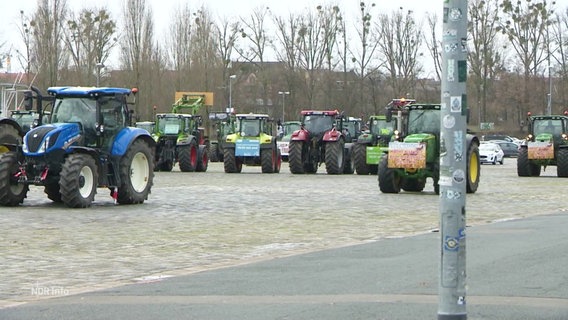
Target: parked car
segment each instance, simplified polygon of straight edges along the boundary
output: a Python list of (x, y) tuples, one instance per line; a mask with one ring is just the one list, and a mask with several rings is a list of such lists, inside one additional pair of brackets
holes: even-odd
[(490, 163), (495, 165), (497, 163), (503, 164), (504, 160), (504, 153), (500, 146), (496, 143), (492, 142), (482, 142), (479, 147), (480, 163)]
[(483, 135), (481, 140), (483, 141), (502, 140), (502, 141), (515, 142), (516, 139), (510, 136), (501, 134), (486, 134), (488, 135)]
[(503, 140), (492, 140), (494, 141), (489, 141), (499, 145), (503, 151), (505, 157), (517, 157), (519, 152), (519, 146), (517, 143), (505, 141)]

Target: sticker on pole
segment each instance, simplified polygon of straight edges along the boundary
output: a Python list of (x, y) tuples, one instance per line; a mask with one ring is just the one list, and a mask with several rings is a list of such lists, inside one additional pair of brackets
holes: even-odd
[(391, 168), (417, 169), (421, 169), (426, 167), (426, 145), (422, 143), (411, 143), (393, 142), (389, 143), (388, 167)]
[(258, 140), (241, 139), (236, 141), (235, 150), (235, 156), (245, 156), (243, 157), (259, 156), (260, 154), (260, 141)]
[(554, 159), (554, 145), (550, 142), (528, 142), (528, 159), (534, 160), (547, 159)]

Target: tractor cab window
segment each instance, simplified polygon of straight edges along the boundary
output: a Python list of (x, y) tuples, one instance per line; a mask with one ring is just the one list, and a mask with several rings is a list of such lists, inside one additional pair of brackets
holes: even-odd
[(161, 133), (168, 135), (169, 134), (177, 135), (180, 129), (180, 122), (181, 120), (176, 116), (174, 117), (162, 117), (159, 121), (158, 131)]
[(255, 119), (253, 120), (246, 119), (242, 119), (241, 122), (241, 132), (246, 136), (257, 136), (260, 134), (260, 130), (259, 121)]
[(394, 131), (394, 124), (397, 122), (393, 121), (387, 122), (386, 120), (382, 119), (373, 119), (370, 124), (371, 124), (370, 129), (372, 134), (379, 135), (391, 135)]
[(555, 135), (559, 135), (563, 133), (563, 124), (561, 119), (538, 119), (536, 120), (535, 120), (533, 125), (534, 129), (534, 134), (537, 135), (544, 133), (546, 133)]
[(432, 133), (437, 134), (440, 130), (440, 115), (439, 110), (415, 110), (409, 113), (409, 119), (408, 132), (409, 134), (420, 133)]
[(94, 124), (96, 119), (95, 114), (95, 101), (90, 99), (78, 98), (66, 98), (62, 99), (58, 99), (55, 104), (54, 112), (52, 116), (52, 123), (65, 123), (76, 122), (81, 123), (85, 127), (92, 126), (94, 129)]
[(289, 123), (283, 125), (283, 134), (284, 136), (292, 134), (295, 130), (296, 131), (300, 129), (300, 124), (296, 123)]
[(114, 130), (122, 128), (126, 126), (126, 119), (124, 115), (122, 102), (114, 98), (108, 97), (104, 97), (100, 99), (100, 106), (102, 118), (102, 123), (106, 130)]
[(304, 125), (307, 130), (316, 134), (322, 133), (331, 129), (332, 129), (335, 122), (335, 117), (326, 115), (306, 115), (304, 118)]

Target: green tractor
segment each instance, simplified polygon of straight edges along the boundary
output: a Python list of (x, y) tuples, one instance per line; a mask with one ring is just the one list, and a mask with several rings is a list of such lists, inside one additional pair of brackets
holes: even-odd
[(277, 146), (276, 137), (273, 133), (272, 121), (267, 114), (236, 114), (236, 132), (227, 136), (223, 145), (224, 159), (224, 169), (226, 173), (241, 173), (243, 164), (262, 167), (262, 173), (279, 173), (281, 165), (281, 158), (280, 151)]
[(278, 135), (278, 139), (277, 144), (280, 150), (283, 161), (288, 161), (289, 149), (289, 144), (292, 133), (300, 129), (301, 127), (301, 121), (286, 121), (280, 125), (280, 129)]
[(526, 142), (520, 146), (517, 161), (517, 172), (519, 177), (536, 176), (540, 176), (542, 166), (545, 170), (547, 166), (557, 166), (557, 177), (568, 177), (568, 111), (563, 115), (546, 115), (532, 116), (528, 113), (529, 134), (526, 138)]
[(360, 175), (377, 174), (378, 170), (378, 165), (384, 152), (388, 151), (388, 145), (394, 132), (397, 128), (401, 129), (402, 123), (397, 123), (397, 121), (391, 121), (393, 117), (403, 120), (403, 107), (416, 101), (415, 100), (402, 98), (403, 99), (394, 99), (387, 105), (386, 110), (388, 115), (373, 115), (369, 117), (367, 129), (358, 138), (353, 149), (356, 172)]
[(199, 137), (195, 131), (196, 123), (199, 123), (199, 118), (189, 114), (161, 113), (156, 115), (155, 127), (152, 135), (156, 143), (155, 171), (171, 171), (174, 165), (178, 162), (181, 172), (194, 172), (192, 171), (204, 172), (207, 170), (208, 158), (206, 148), (199, 145)]
[[(440, 131), (440, 104), (420, 104), (412, 103), (404, 107), (402, 122), (403, 134), (396, 130), (387, 150), (381, 158), (378, 167), (378, 184), (382, 193), (397, 193), (401, 190), (408, 191), (420, 192), (424, 189), (427, 178), (432, 178), (435, 193), (439, 195), (440, 161), (441, 154), (444, 154), (445, 150)], [(475, 193), (478, 187), (480, 172), (479, 141), (476, 136), (467, 133), (466, 137), (467, 145), (466, 154), (467, 168), (467, 181), (466, 185), (467, 193)], [(455, 157), (462, 157), (456, 153)]]
[(217, 140), (210, 140), (210, 153), (209, 157), (211, 162), (223, 162), (224, 158), (223, 149), (223, 142), (229, 134), (235, 133), (235, 127), (236, 119), (235, 115), (227, 112), (209, 112), (209, 118), (213, 123), (213, 127), (215, 128), (216, 136)]

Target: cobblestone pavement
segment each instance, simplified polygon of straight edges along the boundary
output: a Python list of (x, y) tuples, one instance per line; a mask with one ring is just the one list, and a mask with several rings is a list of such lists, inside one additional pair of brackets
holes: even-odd
[[(298, 253), (426, 232), (438, 228), (439, 198), (434, 193), (430, 181), (424, 193), (381, 194), (378, 188), (376, 176), (340, 175), (325, 175), (325, 167), (321, 167), (317, 175), (291, 175), (285, 162), (281, 174), (260, 174), (260, 167), (244, 167), (242, 174), (225, 174), (221, 163), (211, 163), (206, 173), (183, 173), (178, 171), (156, 174), (154, 187), (148, 201), (141, 205), (115, 206), (105, 189), (99, 189), (95, 204), (89, 209), (71, 209), (49, 202), (41, 187), (33, 187), (23, 205), (15, 208), (0, 208), (0, 242), (1, 246), (0, 307), (65, 294), (72, 294), (136, 282), (155, 281), (160, 278)], [(556, 178), (556, 167), (551, 167), (538, 178), (517, 178), (515, 159), (506, 159), (504, 166), (482, 165), (482, 178), (478, 192), (467, 197), (467, 223), (473, 225), (568, 210), (565, 198), (568, 180)]]

